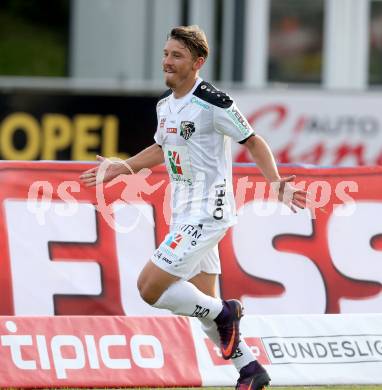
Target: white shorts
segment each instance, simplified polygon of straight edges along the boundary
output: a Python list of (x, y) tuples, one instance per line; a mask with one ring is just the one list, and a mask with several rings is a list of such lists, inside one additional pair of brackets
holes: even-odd
[(154, 253), (151, 260), (160, 268), (167, 272), (184, 280), (188, 280), (201, 272), (213, 274), (220, 274), (221, 272), (219, 255), (218, 250), (218, 244), (225, 234), (228, 228), (223, 228), (215, 229), (203, 227), (202, 225), (193, 225), (184, 224), (180, 225), (175, 225), (171, 227), (170, 231)]

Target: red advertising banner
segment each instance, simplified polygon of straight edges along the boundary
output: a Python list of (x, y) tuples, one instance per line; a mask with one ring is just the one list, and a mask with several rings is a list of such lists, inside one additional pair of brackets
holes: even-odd
[(69, 317), (0, 317), (0, 387), (51, 387), (52, 385), (62, 387), (101, 387), (138, 386), (147, 387), (170, 386), (201, 386), (201, 380), (193, 340), (188, 319), (176, 316), (159, 318), (149, 317), (123, 317), (105, 316)]
[(238, 187), (248, 187), (239, 209), (239, 223), (232, 228), (220, 246), (223, 273), (221, 291), (224, 296), (237, 296), (243, 299), (247, 310), (264, 314), (292, 314), (358, 312), (382, 312), (382, 228), (379, 222), (382, 210), (381, 168), (281, 168), (282, 175), (297, 174), (296, 183), (308, 190), (314, 200), (312, 211), (304, 210), (292, 215), (285, 206), (265, 199), (267, 188), (260, 173), (252, 167), (236, 167), (234, 176), (237, 193), (242, 193)]
[[(137, 275), (168, 231), (170, 188), (164, 167), (134, 175), (120, 177), (119, 181), (95, 188), (83, 188), (78, 179), (80, 173), (94, 164), (88, 163), (27, 162), (1, 162), (0, 167), (0, 247), (1, 251), (0, 302), (0, 315), (159, 315), (168, 314), (147, 305), (139, 296), (136, 286)], [(313, 199), (312, 208), (295, 213), (269, 196), (269, 186), (254, 166), (236, 166), (234, 170), (234, 190), (238, 211), (238, 224), (230, 229), (220, 244), (221, 269), (220, 292), (223, 298), (241, 298), (248, 314), (301, 314), (382, 312), (382, 230), (380, 221), (382, 214), (382, 167), (334, 168), (294, 167), (279, 167), (282, 175), (297, 174), (296, 184), (309, 190)]]
[[(240, 109), (256, 132), (265, 137), (279, 163), (304, 163), (329, 166), (357, 166), (382, 165), (382, 147), (381, 143), (382, 125), (382, 117), (380, 112), (381, 98), (380, 93), (352, 93), (330, 92), (311, 90), (287, 90), (281, 91), (232, 91), (232, 95)], [(247, 149), (239, 144), (233, 144), (233, 150), (234, 162), (249, 162), (253, 161)]]
[[(6, 316), (0, 318), (0, 388), (73, 387), (96, 388), (124, 387), (233, 386), (237, 380), (238, 374), (234, 366), (220, 357), (220, 351), (206, 337), (202, 330), (198, 319), (172, 316), (161, 317), (79, 316), (24, 317)], [(375, 384), (382, 383), (382, 336), (380, 332), (382, 321), (382, 314), (344, 315), (325, 315), (245, 316), (241, 324), (241, 332), (256, 358), (265, 365), (274, 385)]]

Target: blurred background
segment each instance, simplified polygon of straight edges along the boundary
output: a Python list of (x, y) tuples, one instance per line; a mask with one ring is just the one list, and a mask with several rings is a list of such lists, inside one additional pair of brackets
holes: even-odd
[[(306, 163), (337, 165), (374, 165), (382, 162), (382, 118), (379, 113), (382, 100), (382, 1), (378, 0), (54, 0), (2, 0), (0, 4), (0, 158), (22, 160), (94, 160), (97, 153), (124, 158), (151, 144), (156, 125), (155, 109), (156, 99), (165, 89), (162, 79), (161, 62), (163, 45), (170, 28), (177, 25), (198, 24), (206, 31), (211, 48), (211, 55), (201, 75), (232, 95), (250, 122), (270, 143), (279, 162)], [(251, 161), (239, 146), (234, 146), (235, 161)]]

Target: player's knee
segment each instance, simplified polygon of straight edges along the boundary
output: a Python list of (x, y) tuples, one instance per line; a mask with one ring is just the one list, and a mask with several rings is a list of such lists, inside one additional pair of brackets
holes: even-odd
[(141, 297), (147, 304), (151, 305), (155, 304), (159, 297), (154, 292), (149, 283), (145, 282), (139, 278), (137, 283), (137, 287)]

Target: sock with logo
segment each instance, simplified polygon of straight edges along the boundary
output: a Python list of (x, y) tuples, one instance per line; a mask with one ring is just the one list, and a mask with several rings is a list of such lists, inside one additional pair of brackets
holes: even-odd
[(162, 294), (158, 300), (152, 305), (155, 307), (169, 310), (174, 314), (203, 318), (213, 320), (222, 312), (223, 306), (221, 299), (212, 297), (203, 293), (191, 283), (186, 281), (181, 280), (174, 283), (166, 290)]
[[(253, 354), (248, 346), (244, 340), (240, 340), (240, 342), (236, 351), (231, 360), (238, 372), (244, 367), (248, 365), (251, 362), (256, 360)], [(214, 344), (219, 347), (220, 352), (220, 343), (219, 334), (217, 330), (217, 326), (215, 321), (212, 321), (206, 318), (199, 318), (202, 325), (203, 330)]]

